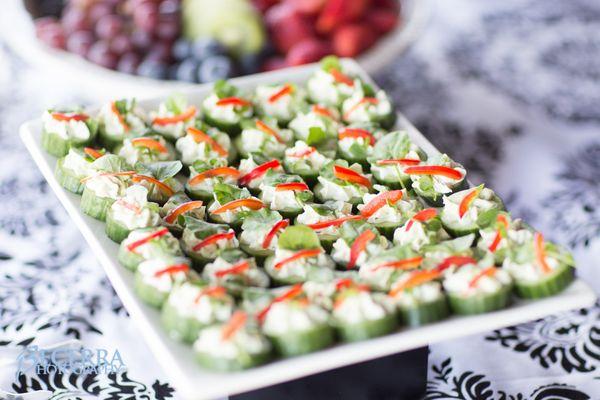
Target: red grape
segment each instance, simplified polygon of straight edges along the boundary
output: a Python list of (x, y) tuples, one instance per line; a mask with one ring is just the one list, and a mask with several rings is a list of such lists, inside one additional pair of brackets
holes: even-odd
[(90, 21), (95, 22), (104, 16), (113, 13), (113, 8), (107, 3), (99, 2), (95, 2), (90, 8), (88, 14)]
[(153, 42), (153, 38), (151, 33), (141, 30), (134, 30), (131, 34), (132, 43), (137, 49), (141, 51), (145, 51), (151, 46)]
[(152, 3), (147, 2), (141, 4), (133, 10), (133, 19), (136, 26), (141, 29), (149, 32), (153, 32), (158, 22), (158, 11), (156, 5)]
[(141, 60), (141, 58), (138, 54), (134, 53), (125, 53), (119, 60), (117, 66), (117, 70), (123, 72), (130, 74), (135, 74)]
[(104, 40), (100, 40), (93, 44), (90, 49), (88, 53), (88, 59), (92, 62), (101, 66), (112, 69), (116, 67), (118, 59), (110, 50), (109, 43)]
[(155, 29), (155, 34), (158, 38), (168, 40), (174, 40), (179, 34), (179, 21), (178, 17), (168, 17), (164, 16), (160, 17), (159, 21)]
[(180, 6), (179, 1), (175, 0), (163, 0), (160, 4), (158, 10), (161, 15), (177, 15), (180, 9)]
[(95, 37), (91, 31), (77, 31), (70, 35), (67, 40), (66, 46), (67, 50), (81, 56), (85, 58), (90, 48), (95, 41)]
[(125, 34), (120, 34), (110, 39), (110, 48), (113, 53), (117, 55), (122, 55), (129, 52), (133, 51), (133, 46), (131, 38)]
[(61, 23), (66, 34), (68, 35), (74, 32), (83, 30), (87, 30), (89, 27), (86, 13), (83, 9), (76, 7), (67, 7), (63, 12), (61, 19)]
[(97, 36), (102, 39), (109, 39), (115, 36), (121, 32), (124, 24), (123, 20), (120, 16), (112, 14), (104, 16), (100, 18), (96, 24), (95, 31)]
[(62, 27), (55, 18), (48, 17), (48, 19), (46, 18), (36, 20), (36, 34), (41, 41), (47, 45), (56, 48), (65, 48), (65, 36)]
[(172, 43), (163, 41), (153, 44), (146, 55), (146, 60), (154, 61), (167, 62), (171, 60), (171, 51)]

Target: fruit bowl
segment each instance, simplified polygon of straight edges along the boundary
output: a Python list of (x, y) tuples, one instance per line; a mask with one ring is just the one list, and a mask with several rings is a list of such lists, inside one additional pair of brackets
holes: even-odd
[[(75, 54), (62, 50), (55, 49), (42, 43), (36, 36), (35, 27), (30, 15), (21, 0), (7, 0), (2, 13), (0, 13), (0, 40), (8, 44), (15, 53), (31, 65), (38, 66), (59, 78), (76, 84), (81, 87), (85, 87), (88, 93), (94, 93), (95, 98), (106, 99), (110, 96), (134, 96), (139, 98), (167, 94), (192, 88), (198, 84), (172, 80), (160, 80), (114, 71), (95, 64)], [(431, 4), (429, 0), (402, 0), (401, 23), (393, 30), (382, 37), (371, 47), (364, 51), (358, 59), (359, 63), (370, 73), (374, 73), (394, 59), (413, 41), (417, 38), (427, 19)]]

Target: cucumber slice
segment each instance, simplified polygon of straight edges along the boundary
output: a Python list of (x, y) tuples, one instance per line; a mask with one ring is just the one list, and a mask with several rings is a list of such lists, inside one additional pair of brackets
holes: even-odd
[(160, 308), (165, 302), (167, 298), (169, 293), (161, 292), (154, 287), (147, 284), (143, 281), (142, 275), (137, 271), (134, 278), (134, 289), (135, 293), (139, 296), (142, 301), (151, 306), (156, 308)]
[(129, 270), (135, 272), (139, 264), (145, 260), (144, 257), (140, 256), (140, 255), (128, 250), (125, 246), (121, 245), (118, 252), (117, 258), (120, 264)]
[(364, 321), (356, 324), (345, 324), (334, 321), (333, 324), (336, 329), (336, 332), (342, 341), (348, 342), (352, 342), (364, 340), (384, 335), (393, 332), (398, 326), (398, 319), (396, 313), (391, 313), (380, 319)]
[[(203, 107), (205, 121), (210, 125), (222, 131), (227, 133), (231, 136), (238, 135), (241, 131), (241, 126), (239, 122), (229, 122), (217, 119), (211, 116), (210, 111)], [(235, 146), (232, 147), (235, 148)]]
[(165, 329), (170, 337), (176, 340), (191, 344), (196, 340), (201, 329), (205, 326), (195, 318), (181, 316), (176, 308), (167, 301), (163, 305), (161, 313), (161, 321), (162, 325)]
[(399, 305), (400, 318), (403, 324), (412, 327), (420, 326), (446, 318), (449, 314), (449, 310), (446, 297), (441, 297), (440, 299), (430, 302), (423, 303), (410, 307), (406, 307)]
[(321, 325), (308, 330), (293, 332), (288, 332), (283, 335), (267, 335), (272, 342), (277, 352), (281, 355), (285, 357), (295, 356), (309, 353), (330, 346), (334, 341), (334, 331), (329, 325)]
[(62, 157), (66, 156), (71, 146), (71, 144), (68, 139), (65, 139), (54, 133), (50, 133), (43, 129), (41, 140), (42, 147), (50, 154), (56, 157)]
[(87, 188), (84, 188), (81, 199), (80, 206), (81, 209), (85, 214), (101, 221), (105, 221), (108, 211), (116, 199), (99, 197), (93, 192)]
[(459, 225), (458, 222), (454, 222), (450, 223), (442, 220), (443, 227), (451, 236), (456, 237), (464, 236), (472, 233), (478, 236), (479, 234), (479, 226), (475, 223), (469, 225), (463, 226)]
[(451, 293), (448, 294), (448, 298), (451, 310), (456, 314), (463, 315), (469, 315), (485, 313), (505, 308), (509, 305), (512, 286), (510, 285), (504, 285), (501, 289), (496, 292), (487, 294), (482, 294), (466, 297), (458, 296)]
[(206, 203), (210, 202), (213, 198), (213, 193), (208, 191), (193, 189), (187, 182), (185, 185), (185, 191), (191, 199), (196, 200), (201, 200)]
[(390, 178), (384, 179), (382, 177), (381, 171), (371, 168), (371, 172), (373, 177), (375, 181), (379, 183), (389, 187), (391, 189), (398, 189), (411, 188), (411, 180), (409, 175), (405, 174), (398, 169), (398, 176), (391, 179)]
[(515, 281), (516, 291), (519, 297), (530, 299), (537, 299), (554, 295), (564, 290), (574, 279), (574, 268), (567, 265), (561, 264), (557, 269), (542, 280), (534, 283)]
[(196, 359), (201, 366), (209, 370), (220, 372), (229, 372), (245, 370), (265, 363), (271, 358), (270, 352), (265, 352), (254, 354), (245, 353), (234, 359), (218, 357), (215, 357), (211, 354), (204, 352), (200, 352), (195, 350)]
[(58, 181), (62, 187), (71, 192), (77, 194), (82, 194), (84, 186), (81, 182), (82, 177), (76, 176), (73, 172), (68, 169), (63, 167), (64, 162), (64, 158), (57, 159), (55, 170), (55, 175)]

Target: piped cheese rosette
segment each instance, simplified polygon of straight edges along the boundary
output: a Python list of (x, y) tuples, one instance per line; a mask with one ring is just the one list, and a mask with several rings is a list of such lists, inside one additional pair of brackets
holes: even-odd
[(118, 243), (125, 239), (131, 231), (135, 229), (151, 227), (159, 224), (160, 220), (158, 204), (147, 201), (148, 190), (143, 186), (139, 185), (132, 185), (126, 189), (124, 195), (115, 201), (111, 206), (107, 213), (106, 220), (106, 233), (109, 238)]
[(173, 95), (165, 101), (160, 103), (158, 110), (150, 114), (151, 128), (153, 131), (163, 136), (170, 141), (174, 141), (186, 135), (187, 128), (194, 126), (195, 120), (198, 115), (197, 107), (193, 105), (188, 105), (186, 98), (179, 95)]
[(130, 232), (128, 236), (120, 244), (118, 255), (118, 260), (123, 266), (132, 271), (135, 271), (140, 263), (146, 260), (157, 258), (172, 256), (184, 256), (180, 247), (179, 242), (169, 231), (166, 227), (157, 226), (155, 227), (136, 229)]
[(231, 317), (235, 309), (235, 300), (227, 292), (225, 287), (213, 285), (209, 285), (202, 281), (190, 280), (174, 287), (163, 306), (161, 313), (161, 321), (170, 337), (188, 343), (193, 343), (198, 337), (199, 331), (211, 325), (228, 321)]
[(188, 180), (185, 185), (186, 192), (194, 199), (208, 202), (213, 199), (215, 185), (221, 183), (233, 186), (237, 185), (239, 179), (241, 175), (240, 171), (233, 167), (227, 165), (227, 161), (221, 158), (218, 158), (207, 161), (196, 160), (190, 168), (190, 175)]
[(521, 243), (512, 243), (508, 249), (507, 257), (501, 266), (514, 278), (518, 295), (525, 298), (537, 298), (546, 297), (560, 292), (570, 284), (574, 277), (574, 260), (571, 254), (556, 244), (546, 241), (540, 232), (535, 232)]
[(455, 268), (443, 277), (443, 286), (448, 295), (449, 303), (453, 312), (457, 314), (479, 314), (504, 308), (509, 304), (511, 291), (513, 284), (512, 278), (506, 270), (498, 268), (494, 265), (492, 257), (485, 257), (478, 262), (467, 262)]
[(154, 307), (159, 308), (164, 304), (173, 288), (186, 281), (193, 279), (197, 279), (195, 272), (191, 269), (191, 265), (188, 259), (183, 257), (160, 257), (146, 260), (140, 263), (135, 273), (134, 282), (134, 289), (137, 295), (146, 303)]
[(407, 221), (409, 217), (417, 212), (421, 209), (421, 203), (410, 195), (406, 189), (389, 191), (385, 186), (375, 185), (374, 189), (380, 192), (376, 194), (368, 193), (363, 194), (363, 203), (357, 206), (361, 216), (368, 222), (373, 225), (383, 234), (391, 238), (395, 229)]
[(182, 234), (181, 241), (181, 246), (186, 255), (192, 259), (197, 264), (201, 266), (210, 261), (214, 260), (224, 250), (237, 248), (239, 244), (234, 231), (228, 225), (211, 223), (188, 216), (185, 216), (185, 227)]
[(423, 199), (430, 205), (438, 207), (442, 205), (443, 196), (446, 196), (456, 191), (466, 187), (466, 170), (459, 164), (450, 159), (446, 154), (443, 154), (430, 157), (424, 162), (414, 165), (405, 165), (403, 173), (410, 176), (412, 189)]
[(178, 139), (175, 145), (181, 160), (184, 165), (189, 166), (198, 161), (204, 161), (209, 162), (216, 159), (224, 159), (230, 162), (234, 161), (237, 154), (233, 147), (229, 136), (225, 133), (201, 121), (196, 121), (194, 125), (187, 128), (186, 134)]
[(303, 88), (293, 83), (283, 83), (285, 84), (267, 85), (261, 85), (257, 86), (254, 92), (254, 101), (256, 105), (256, 110), (258, 114), (264, 117), (273, 118), (282, 126), (286, 125), (296, 114), (300, 109), (305, 100), (306, 94)]
[(339, 227), (346, 221), (354, 219), (361, 219), (361, 216), (351, 215), (352, 209), (352, 205), (341, 201), (329, 201), (322, 204), (312, 203), (303, 205), (303, 211), (296, 219), (295, 223), (305, 225), (313, 229), (316, 233), (322, 245), (327, 249), (331, 248), (333, 242), (339, 238)]
[(306, 226), (298, 225), (286, 228), (279, 237), (278, 244), (276, 249), (274, 255), (266, 259), (264, 266), (266, 271), (274, 281), (280, 284), (291, 284), (306, 281), (309, 275), (311, 270), (327, 268), (332, 270), (335, 266), (335, 263), (320, 245), (319, 239), (314, 231)]
[(413, 215), (401, 226), (395, 229), (393, 236), (393, 243), (399, 245), (410, 245), (415, 251), (419, 251), (425, 246), (437, 243), (451, 238), (444, 230), (438, 214), (438, 210), (434, 208), (426, 208), (417, 212)]
[(145, 112), (137, 103), (136, 99), (119, 99), (107, 103), (101, 108), (98, 119), (98, 128), (100, 141), (106, 148), (113, 149), (122, 143), (125, 138), (132, 138), (144, 135), (149, 130), (146, 123), (147, 117)]
[(78, 109), (68, 110), (59, 110), (49, 109), (42, 116), (42, 134), (41, 143), (43, 148), (49, 153), (57, 157), (62, 157), (66, 155), (71, 147), (82, 147), (92, 142), (95, 138), (98, 126), (97, 121)]
[(212, 284), (223, 286), (231, 293), (235, 295), (240, 295), (244, 287), (269, 287), (269, 279), (265, 272), (257, 267), (255, 259), (247, 256), (244, 252), (238, 249), (230, 249), (220, 252), (216, 259), (206, 265), (203, 270), (202, 275), (204, 279)]
[(239, 238), (241, 248), (248, 253), (256, 257), (264, 257), (273, 255), (278, 243), (278, 239), (281, 232), (290, 225), (290, 219), (284, 219), (279, 212), (266, 209), (262, 209), (248, 214), (241, 227), (242, 231)]
[(327, 163), (321, 170), (318, 179), (318, 183), (314, 188), (315, 197), (322, 202), (329, 201), (341, 201), (353, 204), (360, 204), (365, 193), (369, 193), (372, 187), (372, 183), (369, 175), (364, 174), (362, 167), (358, 164), (349, 165), (345, 160), (337, 160)]
[(365, 263), (368, 259), (379, 254), (388, 247), (388, 241), (384, 236), (380, 235), (378, 231), (374, 226), (363, 220), (349, 220), (341, 224), (339, 230), (340, 238), (334, 242), (331, 254), (332, 258), (343, 268), (347, 269), (351, 269), (359, 267)]
[(502, 202), (492, 190), (481, 186), (464, 190), (448, 196), (444, 196), (443, 201), (444, 205), (440, 217), (445, 230), (452, 235), (456, 237), (478, 232), (480, 228), (484, 228), (490, 221), (486, 218), (486, 214), (490, 214), (494, 215), (504, 207)]

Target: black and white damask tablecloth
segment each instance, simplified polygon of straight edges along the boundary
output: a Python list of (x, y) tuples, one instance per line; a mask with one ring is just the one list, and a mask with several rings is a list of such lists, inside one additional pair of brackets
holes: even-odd
[[(408, 53), (377, 76), (379, 83), (391, 93), (398, 106), (436, 146), (467, 166), (474, 182), (483, 181), (500, 193), (513, 213), (528, 220), (554, 240), (570, 246), (576, 255), (580, 276), (600, 290), (600, 82), (600, 3), (596, 0), (528, 0), (516, 1), (439, 0), (427, 31)], [(0, 367), (0, 389), (18, 392), (36, 389), (56, 390), (55, 398), (148, 399), (177, 399), (177, 394), (153, 359), (93, 255), (41, 177), (17, 136), (18, 125), (51, 105), (93, 102), (93, 93), (85, 93), (21, 61), (0, 43), (0, 356), (4, 347), (34, 345), (44, 346), (77, 337), (89, 348), (119, 349), (128, 370), (123, 373), (80, 376), (76, 374), (27, 374), (15, 379), (15, 366)], [(427, 399), (600, 399), (600, 306), (559, 314), (537, 321), (431, 346)]]

